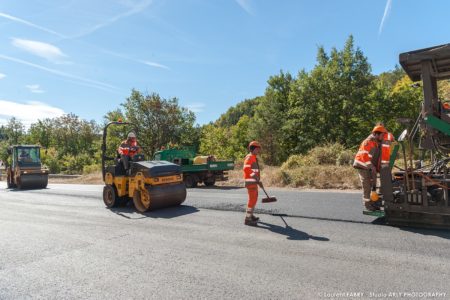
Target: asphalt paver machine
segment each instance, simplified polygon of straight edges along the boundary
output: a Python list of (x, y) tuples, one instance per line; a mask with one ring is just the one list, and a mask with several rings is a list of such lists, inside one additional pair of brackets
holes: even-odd
[(392, 192), (386, 191), (387, 195), (384, 199), (384, 211), (387, 224), (424, 227), (450, 228), (450, 205), (449, 196), (450, 169), (449, 165), (450, 159), (450, 103), (439, 97), (437, 81), (450, 79), (450, 44), (447, 44), (400, 54), (399, 60), (402, 67), (413, 82), (422, 82), (418, 86), (422, 86), (424, 99), (420, 114), (412, 128), (405, 130), (399, 140), (400, 145), (403, 149), (404, 163), (402, 170), (393, 173)]

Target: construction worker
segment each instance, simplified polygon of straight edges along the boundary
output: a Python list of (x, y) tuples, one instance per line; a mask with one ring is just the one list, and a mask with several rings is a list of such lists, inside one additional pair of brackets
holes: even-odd
[(374, 204), (370, 199), (371, 188), (376, 184), (376, 177), (377, 173), (380, 169), (381, 153), (381, 145), (387, 131), (383, 125), (377, 124), (373, 129), (371, 134), (362, 142), (354, 160), (353, 167), (358, 170), (359, 175), (363, 189), (363, 203), (366, 209), (370, 211), (379, 210), (379, 206)]
[(258, 185), (260, 185), (260, 172), (257, 157), (261, 150), (261, 146), (259, 142), (253, 141), (248, 144), (248, 149), (250, 152), (245, 158), (243, 167), (245, 186), (248, 192), (248, 199), (245, 219), (244, 224), (251, 226), (257, 226), (259, 218), (253, 215), (254, 211), (257, 201), (258, 197)]
[(30, 159), (30, 155), (28, 151), (24, 149), (22, 149), (19, 155), (19, 161), (26, 161)]
[(132, 132), (130, 132), (127, 137), (127, 140), (122, 141), (122, 142), (118, 149), (118, 152), (120, 156), (121, 162), (122, 162), (125, 169), (126, 170), (128, 170), (130, 165), (129, 162), (136, 154), (140, 153), (141, 149), (138, 144), (136, 137), (136, 135)]
[(381, 144), (381, 159), (379, 171), (380, 175), (380, 190), (384, 201), (392, 201), (393, 197), (392, 176), (392, 172), (390, 164), (391, 149), (392, 145), (395, 141), (395, 139), (392, 133), (386, 131), (383, 137)]

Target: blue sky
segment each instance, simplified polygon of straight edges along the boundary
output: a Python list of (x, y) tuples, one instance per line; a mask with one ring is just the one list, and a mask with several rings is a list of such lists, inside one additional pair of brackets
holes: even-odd
[(375, 74), (392, 69), (398, 61), (398, 53), (450, 42), (450, 26), (447, 21), (450, 1), (442, 0), (421, 1), (413, 0), (309, 0), (114, 0), (5, 0), (0, 2), (0, 124), (14, 115), (27, 125), (41, 118), (52, 117), (71, 112), (89, 120), (101, 121), (106, 112), (118, 108), (134, 88), (144, 92), (156, 92), (165, 97), (178, 97), (181, 105), (188, 107), (196, 113), (198, 123), (203, 124), (216, 119), (231, 106), (242, 100), (264, 94), (267, 78), (283, 70), (295, 74), (302, 69), (310, 70), (314, 66), (317, 46), (322, 45), (328, 50), (332, 47), (341, 48), (349, 34), (353, 34), (356, 43), (368, 57)]

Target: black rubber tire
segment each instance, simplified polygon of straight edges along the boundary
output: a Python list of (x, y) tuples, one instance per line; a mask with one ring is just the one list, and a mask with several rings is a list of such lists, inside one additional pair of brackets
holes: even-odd
[(205, 186), (211, 187), (209, 186), (214, 186), (216, 182), (215, 178), (214, 178), (211, 180), (212, 179), (204, 181)]
[(9, 179), (8, 181), (7, 179), (7, 188), (10, 189), (18, 187), (15, 185), (17, 184), (10, 183)]
[(15, 185), (17, 184), (11, 183), (11, 181), (10, 172), (8, 171), (7, 170), (8, 175), (7, 176), (7, 188), (9, 189), (18, 187)]
[(197, 180), (196, 180), (195, 176), (191, 175), (186, 175), (183, 180), (185, 184), (186, 188), (196, 188), (198, 184)]
[(103, 200), (105, 204), (108, 208), (112, 208), (117, 207), (120, 203), (120, 197), (118, 197), (117, 192), (117, 190), (115, 186), (107, 185), (105, 185), (103, 191)]

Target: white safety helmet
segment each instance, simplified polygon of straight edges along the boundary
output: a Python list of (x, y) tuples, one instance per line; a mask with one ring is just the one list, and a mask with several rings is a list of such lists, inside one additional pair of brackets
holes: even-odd
[(129, 132), (127, 137), (128, 139), (132, 138), (136, 138), (136, 136), (134, 132), (130, 132), (130, 134)]

